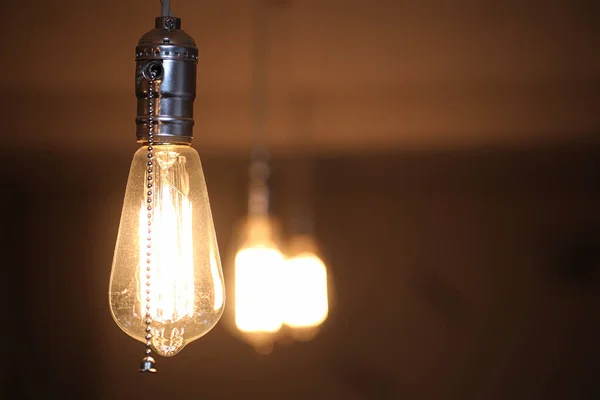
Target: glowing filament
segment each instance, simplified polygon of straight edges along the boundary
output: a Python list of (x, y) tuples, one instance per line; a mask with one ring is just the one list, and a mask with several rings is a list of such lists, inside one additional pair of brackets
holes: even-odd
[[(175, 322), (184, 318), (193, 316), (194, 308), (194, 276), (192, 232), (192, 207), (188, 199), (169, 184), (168, 180), (162, 179), (155, 196), (154, 213), (152, 226), (147, 226), (147, 221), (144, 217), (148, 212), (144, 203), (140, 206), (139, 231), (140, 255), (139, 282), (141, 295), (150, 297), (150, 314), (152, 319), (158, 322)], [(152, 247), (148, 250), (146, 243), (149, 228), (151, 228)], [(147, 272), (145, 262), (149, 258), (151, 272)], [(141, 309), (141, 316), (146, 315), (145, 309)], [(140, 301), (141, 306), (145, 307), (146, 301)], [(145, 292), (149, 288), (149, 295)]]

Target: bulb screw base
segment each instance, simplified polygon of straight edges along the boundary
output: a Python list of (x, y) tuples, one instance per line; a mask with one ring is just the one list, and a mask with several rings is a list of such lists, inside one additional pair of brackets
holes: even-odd
[(139, 372), (144, 373), (146, 372), (155, 373), (157, 372), (156, 365), (154, 358), (149, 356), (145, 356), (142, 360)]
[[(136, 90), (137, 103), (136, 134), (138, 143), (148, 143), (150, 127), (149, 122), (152, 118), (154, 125), (154, 143), (190, 144), (193, 136), (193, 105), (196, 95), (196, 87), (198, 52), (194, 39), (181, 29), (181, 18), (169, 17), (156, 17), (155, 27), (141, 37), (136, 47)], [(156, 72), (154, 79), (149, 79), (148, 72)], [(153, 102), (153, 107), (149, 106)]]

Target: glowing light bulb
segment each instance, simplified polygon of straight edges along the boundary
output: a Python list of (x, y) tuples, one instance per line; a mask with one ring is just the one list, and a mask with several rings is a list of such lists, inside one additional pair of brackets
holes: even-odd
[[(152, 346), (157, 353), (164, 356), (174, 356), (187, 344), (203, 336), (215, 326), (224, 311), (225, 292), (221, 265), (206, 186), (198, 153), (190, 145), (158, 144), (154, 147), (153, 180), (154, 198), (151, 231), (151, 249), (148, 248), (147, 174), (148, 162), (146, 147), (139, 149), (134, 156), (128, 180), (111, 273), (109, 293), (111, 313), (118, 326), (131, 337), (145, 343), (146, 339), (146, 303), (152, 320), (150, 325)], [(148, 259), (151, 267), (148, 273), (146, 265)]]
[(235, 325), (260, 352), (268, 352), (273, 335), (279, 331), (282, 325), (282, 314), (280, 294), (281, 290), (281, 276), (284, 258), (278, 247), (273, 222), (267, 217), (253, 216), (248, 218), (242, 232), (244, 239), (235, 257)]
[(314, 329), (323, 323), (328, 315), (328, 293), (327, 270), (325, 265), (318, 255), (314, 242), (310, 236), (298, 236), (293, 238), (290, 252), (292, 256), (286, 260), (284, 271), (283, 288), (283, 322), (287, 327), (304, 329), (308, 339), (312, 336)]
[(264, 245), (256, 245), (255, 247), (245, 248), (239, 251), (236, 256), (236, 325), (243, 332), (277, 332), (282, 324), (278, 300), (276, 294), (280, 285), (278, 277), (283, 260), (283, 256), (278, 249)]

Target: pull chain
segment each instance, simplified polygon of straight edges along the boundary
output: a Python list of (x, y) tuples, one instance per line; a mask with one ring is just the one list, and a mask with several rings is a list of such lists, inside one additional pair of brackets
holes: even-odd
[(141, 363), (140, 372), (149, 372), (156, 373), (155, 359), (151, 357), (152, 333), (151, 323), (152, 323), (150, 302), (151, 286), (150, 277), (151, 279), (152, 247), (152, 237), (153, 201), (154, 186), (153, 177), (153, 171), (154, 163), (153, 159), (154, 127), (154, 83), (157, 77), (156, 71), (150, 71), (149, 78), (148, 99), (148, 144), (146, 184), (147, 190), (146, 194), (147, 210), (147, 239), (146, 265), (145, 316), (146, 348), (144, 356)]

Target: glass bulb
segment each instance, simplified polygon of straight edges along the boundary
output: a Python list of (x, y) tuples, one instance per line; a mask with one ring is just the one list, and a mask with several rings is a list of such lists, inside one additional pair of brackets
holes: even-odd
[(328, 294), (327, 271), (326, 267), (322, 260), (318, 257), (316, 247), (311, 237), (307, 236), (298, 236), (293, 239), (292, 244), (291, 257), (285, 261), (284, 277), (283, 320), (284, 324), (292, 328), (309, 328), (318, 326), (324, 322), (328, 314)]
[[(144, 146), (135, 153), (129, 175), (110, 278), (109, 297), (111, 313), (118, 326), (131, 337), (145, 343), (145, 305), (148, 297), (151, 317), (152, 346), (156, 353), (165, 356), (175, 355), (187, 344), (203, 336), (215, 326), (224, 311), (225, 293), (221, 264), (206, 186), (198, 153), (188, 145), (158, 144), (153, 146), (154, 150), (152, 182), (147, 180), (148, 152)], [(153, 212), (150, 236), (148, 222), (147, 195), (148, 190), (153, 190)], [(146, 240), (151, 236), (151, 244)], [(146, 269), (148, 258), (150, 267)]]
[(272, 224), (268, 217), (250, 217), (244, 228), (245, 239), (235, 257), (235, 324), (240, 331), (247, 333), (276, 333), (282, 326), (280, 294), (281, 285), (280, 280), (284, 258), (277, 245)]

